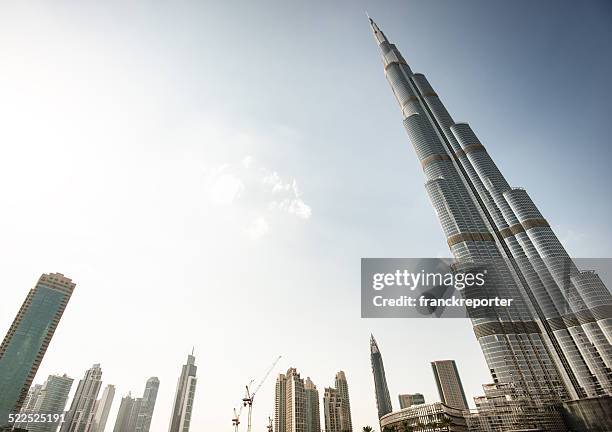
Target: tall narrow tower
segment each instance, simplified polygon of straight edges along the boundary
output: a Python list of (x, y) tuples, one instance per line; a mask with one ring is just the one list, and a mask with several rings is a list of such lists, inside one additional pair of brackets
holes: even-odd
[[(50, 375), (42, 386), (37, 398), (34, 404), (31, 408), (31, 413), (35, 414), (54, 415), (61, 415), (64, 411), (71, 388), (74, 380), (65, 374), (61, 376), (57, 375)], [(55, 432), (58, 428), (60, 421), (51, 421), (47, 422), (38, 422), (22, 423), (17, 427), (33, 432)]]
[(169, 432), (189, 432), (197, 381), (196, 375), (197, 369), (195, 362), (195, 358), (192, 350), (192, 354), (188, 355), (187, 362), (183, 365), (181, 374), (179, 378), (171, 418)]
[(91, 368), (87, 370), (82, 380), (80, 380), (69, 410), (66, 415), (65, 421), (61, 428), (61, 432), (87, 432), (87, 427), (91, 423), (94, 412), (95, 405), (102, 383), (102, 370), (99, 364), (94, 364)]
[(341, 400), (340, 409), (341, 429), (340, 427), (341, 432), (352, 432), (352, 421), (351, 414), (349, 393), (347, 380), (346, 375), (344, 371), (340, 371), (336, 374), (335, 381), (335, 387), (337, 390)]
[(386, 414), (392, 412), (392, 407), (391, 400), (387, 384), (385, 372), (382, 357), (376, 341), (373, 335), (371, 335), (370, 345), (371, 357), (371, 363), (374, 380), (376, 401), (379, 419)]
[(136, 432), (149, 432), (150, 427), (153, 415), (160, 383), (159, 379), (156, 377), (150, 377), (147, 381), (142, 399), (142, 403), (136, 425)]
[(485, 316), (472, 317), (473, 329), (487, 361), (495, 386), (509, 391), (508, 397), (521, 402), (522, 406), (538, 407), (573, 398), (584, 398), (612, 394), (612, 296), (595, 272), (580, 271), (570, 258), (549, 225), (524, 189), (510, 186), (468, 124), (455, 123), (424, 75), (412, 72), (401, 53), (370, 18), (372, 31), (381, 53), (386, 77), (402, 112), (405, 127), (426, 177), (425, 187), (443, 228), (450, 250), (459, 263), (487, 264), (486, 297), (513, 298), (512, 307), (491, 308)]
[(115, 394), (115, 386), (110, 384), (105, 387), (105, 388), (100, 399), (96, 401), (93, 415), (89, 424), (85, 432), (104, 432)]
[(441, 402), (452, 407), (464, 410), (468, 409), (467, 401), (455, 361), (453, 360), (442, 360), (431, 362), (431, 364), (439, 394)]
[(8, 424), (8, 414), (19, 412), (38, 369), (60, 320), (76, 285), (68, 278), (59, 273), (41, 275), (35, 287), (31, 289), (0, 346), (0, 427)]

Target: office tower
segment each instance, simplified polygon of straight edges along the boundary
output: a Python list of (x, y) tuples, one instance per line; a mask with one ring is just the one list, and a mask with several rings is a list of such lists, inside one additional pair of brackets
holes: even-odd
[(324, 393), (323, 400), (324, 414), (325, 432), (341, 432), (341, 398), (337, 389), (335, 388), (325, 388)]
[(115, 393), (115, 387), (110, 384), (106, 386), (100, 399), (96, 401), (94, 408), (94, 412), (89, 425), (86, 429), (87, 432), (104, 432), (108, 417), (111, 408)]
[(295, 368), (290, 368), (286, 374), (280, 374), (277, 380), (275, 398), (275, 432), (306, 432), (306, 396), (304, 380), (300, 376)]
[[(69, 393), (73, 383), (73, 379), (64, 374), (63, 376), (55, 375), (50, 375), (41, 387), (35, 400), (31, 407), (31, 414), (60, 415), (64, 412)], [(55, 432), (61, 422), (42, 422), (20, 423), (17, 427), (33, 432)]]
[(182, 368), (182, 372), (178, 381), (169, 430), (169, 432), (188, 432), (189, 430), (197, 381), (196, 375), (197, 371), (197, 367), (195, 364), (195, 358), (192, 350), (192, 354), (188, 355), (187, 362)]
[(285, 417), (286, 409), (286, 374), (279, 374), (276, 381), (275, 390), (275, 409), (274, 428), (274, 432), (284, 432), (286, 427)]
[(143, 395), (141, 407), (139, 411), (135, 431), (138, 432), (149, 432), (150, 427), (160, 383), (159, 379), (156, 377), (150, 377), (147, 381)]
[(371, 334), (370, 346), (372, 371), (374, 379), (376, 401), (379, 419), (384, 415), (392, 412), (392, 405), (386, 379), (382, 357), (376, 341)]
[(344, 371), (340, 371), (336, 374), (335, 381), (335, 387), (337, 390), (341, 400), (341, 406), (340, 417), (341, 423), (340, 428), (341, 432), (352, 432), (352, 423), (350, 405), (350, 401), (348, 387), (348, 383)]
[[(510, 186), (470, 127), (464, 123), (455, 123), (424, 75), (413, 73), (396, 47), (392, 44), (374, 22), (370, 20), (375, 39), (381, 51), (386, 77), (401, 108), (405, 127), (427, 178), (425, 186), (442, 226), (452, 253), (460, 266), (465, 263), (487, 264), (487, 297), (513, 298), (512, 307), (492, 308), (483, 316), (471, 316), (474, 331), (498, 389), (512, 388), (513, 395), (498, 400), (518, 400), (524, 406), (542, 406), (573, 398), (586, 398), (612, 394), (612, 374), (610, 367), (612, 356), (612, 320), (610, 316), (612, 296), (595, 272), (579, 270), (524, 189)], [(553, 427), (542, 423), (541, 428)]]
[(461, 409), (468, 409), (468, 406), (461, 380), (454, 360), (443, 360), (431, 362), (433, 372), (441, 402), (451, 407)]
[(415, 405), (425, 404), (425, 400), (423, 395), (419, 393), (413, 394), (401, 394), (398, 396), (400, 405), (400, 409), (408, 408)]
[(61, 428), (61, 432), (87, 432), (87, 427), (94, 413), (94, 408), (102, 383), (102, 371), (99, 364), (94, 364), (91, 368), (87, 370), (84, 377), (80, 380), (69, 410), (66, 414), (65, 421)]
[(130, 393), (123, 397), (120, 404), (114, 427), (112, 432), (129, 432), (129, 425), (132, 412), (135, 400)]
[(321, 432), (320, 421), (319, 396), (318, 390), (309, 377), (304, 382), (305, 418), (305, 432)]
[(31, 289), (0, 346), (0, 427), (8, 424), (8, 414), (19, 412), (45, 353), (74, 289), (75, 285), (71, 280), (58, 273), (41, 275), (35, 287)]

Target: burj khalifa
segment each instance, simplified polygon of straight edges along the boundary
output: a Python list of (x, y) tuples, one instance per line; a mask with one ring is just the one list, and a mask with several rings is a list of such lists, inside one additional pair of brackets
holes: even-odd
[(494, 270), (489, 288), (493, 294), (515, 299), (512, 307), (496, 309), (484, 316), (472, 317), (473, 330), (483, 352), (495, 386), (511, 390), (515, 399), (539, 406), (570, 400), (593, 398), (612, 394), (612, 295), (595, 272), (580, 270), (569, 256), (552, 229), (524, 189), (511, 187), (469, 125), (455, 122), (423, 74), (413, 72), (395, 45), (390, 42), (374, 21), (370, 20), (372, 31), (381, 53), (385, 74), (401, 110), (404, 125), (425, 174), (425, 187), (442, 227), (452, 254), (458, 262), (490, 263)]

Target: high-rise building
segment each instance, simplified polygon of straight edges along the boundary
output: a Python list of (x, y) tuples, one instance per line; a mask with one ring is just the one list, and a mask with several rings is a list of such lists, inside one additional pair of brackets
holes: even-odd
[[(451, 251), (460, 267), (465, 263), (487, 264), (487, 297), (512, 298), (510, 307), (490, 308), (485, 315), (471, 317), (475, 334), (483, 352), (496, 388), (500, 391), (512, 388), (512, 394), (505, 397), (496, 397), (496, 402), (511, 399), (531, 409), (573, 398), (584, 398), (612, 394), (612, 373), (610, 368), (612, 331), (612, 296), (595, 272), (581, 271), (570, 258), (549, 225), (524, 189), (510, 186), (468, 124), (455, 123), (424, 75), (412, 71), (401, 54), (374, 22), (369, 20), (381, 53), (386, 77), (400, 106), (405, 126), (425, 174), (427, 191), (443, 228)], [(552, 430), (553, 415), (541, 412), (538, 428)], [(467, 289), (464, 295), (469, 296), (473, 294)]]
[(320, 419), (319, 397), (319, 393), (315, 385), (308, 376), (304, 382), (305, 418), (305, 432), (321, 432)]
[(325, 432), (341, 432), (341, 398), (337, 389), (329, 387), (324, 389), (323, 401), (324, 413)]
[(461, 380), (458, 371), (456, 364), (454, 360), (441, 360), (432, 362), (431, 363), (432, 368), (438, 391), (441, 402), (448, 406), (460, 409), (468, 409), (468, 405)]
[(87, 370), (82, 380), (80, 380), (69, 410), (66, 414), (65, 421), (61, 428), (61, 432), (87, 432), (87, 426), (91, 423), (97, 398), (102, 384), (102, 370), (99, 364), (94, 364), (91, 368)]
[(121, 401), (115, 423), (113, 430), (113, 432), (130, 432), (129, 427), (131, 417), (133, 410), (135, 400), (129, 392), (128, 395), (124, 396)]
[(341, 401), (341, 409), (340, 413), (341, 427), (341, 432), (352, 432), (352, 424), (348, 383), (344, 371), (340, 371), (336, 374), (335, 381), (335, 387), (338, 391)]
[(401, 394), (398, 396), (400, 405), (400, 409), (408, 408), (415, 405), (425, 404), (425, 400), (423, 395), (419, 393), (415, 393), (413, 394)]
[(192, 350), (192, 354), (188, 355), (187, 362), (182, 368), (182, 371), (178, 381), (170, 423), (169, 432), (188, 432), (189, 430), (192, 413), (197, 381), (196, 375), (197, 371), (197, 367), (195, 364), (195, 358)]
[(352, 425), (348, 387), (347, 380), (344, 371), (340, 371), (335, 375), (335, 388), (325, 388), (324, 395), (324, 406), (325, 432), (352, 432)]
[[(64, 374), (63, 376), (55, 375), (50, 375), (41, 387), (35, 400), (31, 407), (31, 413), (35, 414), (54, 415), (63, 415), (71, 387), (73, 383), (73, 379)], [(20, 423), (17, 427), (33, 432), (55, 432), (60, 424), (59, 420), (55, 422), (42, 422)]]
[(371, 361), (372, 371), (374, 379), (375, 393), (379, 419), (386, 414), (392, 412), (392, 407), (390, 395), (387, 384), (383, 361), (379, 348), (376, 341), (371, 334), (370, 345)]
[[(309, 379), (310, 392), (306, 392), (305, 383), (295, 368), (290, 368), (286, 374), (280, 374), (277, 380), (275, 396), (275, 432), (306, 432), (309, 423), (313, 428), (316, 422), (320, 426), (320, 419), (318, 403), (318, 392), (315, 387)], [(307, 417), (307, 395), (312, 397), (316, 391), (317, 402), (316, 411), (312, 401), (310, 412), (311, 416)]]
[(150, 427), (153, 415), (160, 383), (159, 379), (156, 377), (150, 377), (147, 381), (143, 395), (142, 402), (138, 416), (135, 431), (138, 432), (149, 432)]
[(115, 386), (108, 384), (105, 388), (100, 399), (96, 401), (94, 408), (94, 412), (89, 425), (86, 429), (86, 432), (104, 432), (115, 394)]
[(71, 280), (58, 273), (41, 275), (35, 287), (31, 289), (0, 346), (0, 426), (7, 425), (9, 413), (19, 413), (33, 380), (74, 289), (75, 285)]
[(286, 427), (285, 417), (286, 409), (286, 383), (287, 379), (285, 374), (279, 374), (276, 381), (275, 390), (275, 409), (274, 428), (274, 432), (284, 432)]
[(24, 414), (26, 413), (30, 413), (34, 412), (34, 408), (35, 406), (43, 386), (42, 384), (36, 384), (31, 386), (24, 401), (22, 408), (20, 412)]

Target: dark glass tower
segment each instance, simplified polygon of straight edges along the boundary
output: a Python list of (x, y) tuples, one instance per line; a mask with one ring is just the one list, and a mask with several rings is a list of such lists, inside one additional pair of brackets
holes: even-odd
[(573, 398), (585, 398), (612, 394), (612, 296), (595, 272), (581, 271), (570, 258), (548, 223), (524, 189), (510, 186), (468, 124), (455, 123), (424, 75), (412, 72), (405, 59), (371, 19), (372, 32), (381, 52), (386, 77), (402, 112), (405, 127), (426, 177), (425, 187), (440, 221), (452, 253), (459, 263), (486, 263), (489, 269), (487, 298), (497, 296), (514, 299), (514, 307), (493, 309), (487, 317), (472, 317), (473, 328), (490, 370), (494, 383), (498, 389), (505, 388), (524, 405), (541, 406)]
[(43, 274), (36, 285), (28, 294), (0, 347), (0, 427), (8, 424), (8, 414), (19, 412), (38, 369), (60, 320), (76, 285), (69, 279), (58, 273), (52, 274)]
[(376, 341), (371, 334), (370, 346), (372, 371), (374, 379), (375, 391), (378, 414), (379, 419), (386, 414), (392, 412), (391, 400), (387, 384), (383, 362), (381, 354)]

